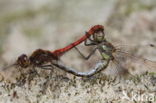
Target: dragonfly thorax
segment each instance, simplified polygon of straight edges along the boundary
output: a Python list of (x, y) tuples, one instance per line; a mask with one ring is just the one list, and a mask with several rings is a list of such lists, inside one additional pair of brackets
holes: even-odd
[(99, 48), (99, 50), (104, 60), (113, 60), (114, 59), (113, 54), (115, 51), (115, 47), (111, 44), (109, 42), (105, 41), (104, 44), (103, 42)]

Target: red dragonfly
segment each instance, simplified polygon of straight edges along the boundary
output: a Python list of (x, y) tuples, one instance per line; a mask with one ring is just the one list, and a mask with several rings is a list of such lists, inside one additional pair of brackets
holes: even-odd
[[(52, 69), (53, 67), (53, 61), (54, 63), (54, 64), (59, 63), (60, 57), (67, 52), (84, 41), (91, 38), (89, 37), (97, 33), (101, 33), (104, 34), (104, 27), (101, 25), (96, 25), (92, 27), (91, 28), (88, 32), (87, 31), (85, 35), (73, 43), (72, 43), (69, 45), (63, 48), (53, 51), (46, 50), (40, 49), (35, 50), (29, 57), (25, 54), (22, 54), (22, 55), (18, 57), (17, 61), (13, 64), (3, 69), (4, 70), (5, 70), (10, 67), (15, 66), (21, 67), (22, 68), (26, 68), (30, 66), (34, 67), (38, 67), (44, 69)], [(85, 74), (81, 73), (77, 73), (75, 70), (71, 70), (63, 69), (62, 70), (66, 71), (75, 75), (78, 74), (78, 76), (82, 76), (84, 75), (85, 77)]]

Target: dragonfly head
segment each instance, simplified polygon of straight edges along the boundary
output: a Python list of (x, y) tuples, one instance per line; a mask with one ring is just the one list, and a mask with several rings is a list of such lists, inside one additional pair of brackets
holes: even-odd
[(100, 29), (96, 31), (93, 36), (94, 41), (100, 43), (105, 40), (105, 36), (104, 29)]
[(30, 64), (30, 62), (28, 56), (26, 54), (22, 54), (22, 55), (18, 57), (16, 64), (21, 67), (23, 68), (27, 68)]

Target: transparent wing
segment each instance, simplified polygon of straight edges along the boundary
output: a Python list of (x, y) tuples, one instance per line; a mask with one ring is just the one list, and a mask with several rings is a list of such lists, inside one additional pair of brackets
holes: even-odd
[(124, 64), (122, 60), (122, 58), (118, 58), (114, 57), (114, 61), (113, 59), (109, 64), (109, 66), (106, 73), (109, 74), (113, 75), (117, 75), (118, 77), (118, 75), (125, 76), (129, 75), (129, 74), (128, 70), (126, 66), (124, 66)]
[(129, 52), (122, 49), (117, 49), (117, 50), (114, 54), (113, 52), (114, 57), (118, 60), (117, 61), (121, 62), (119, 63), (120, 65), (122, 61), (122, 65), (124, 65), (127, 69), (135, 72), (135, 71), (139, 72), (140, 70), (140, 72), (147, 71), (152, 72), (156, 72), (156, 63), (155, 61), (151, 61), (147, 59), (134, 55), (130, 54)]

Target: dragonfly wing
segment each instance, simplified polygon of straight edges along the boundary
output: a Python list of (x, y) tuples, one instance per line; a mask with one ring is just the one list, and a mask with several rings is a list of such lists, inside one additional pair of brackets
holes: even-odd
[(128, 70), (122, 63), (118, 58), (113, 58), (115, 59), (111, 61), (107, 70), (108, 72), (106, 73), (113, 75), (122, 75), (120, 76), (128, 75), (129, 74)]
[[(129, 71), (130, 70), (136, 72), (136, 73), (148, 71), (150, 72), (153, 71), (151, 72), (156, 72), (156, 63), (155, 61), (151, 61), (147, 59), (145, 59), (141, 57), (133, 55), (132, 55), (129, 53), (124, 51), (118, 50), (112, 55), (115, 55), (113, 56), (119, 60), (117, 61), (121, 61), (124, 65), (126, 65)], [(136, 68), (140, 68), (141, 69), (136, 69)]]

